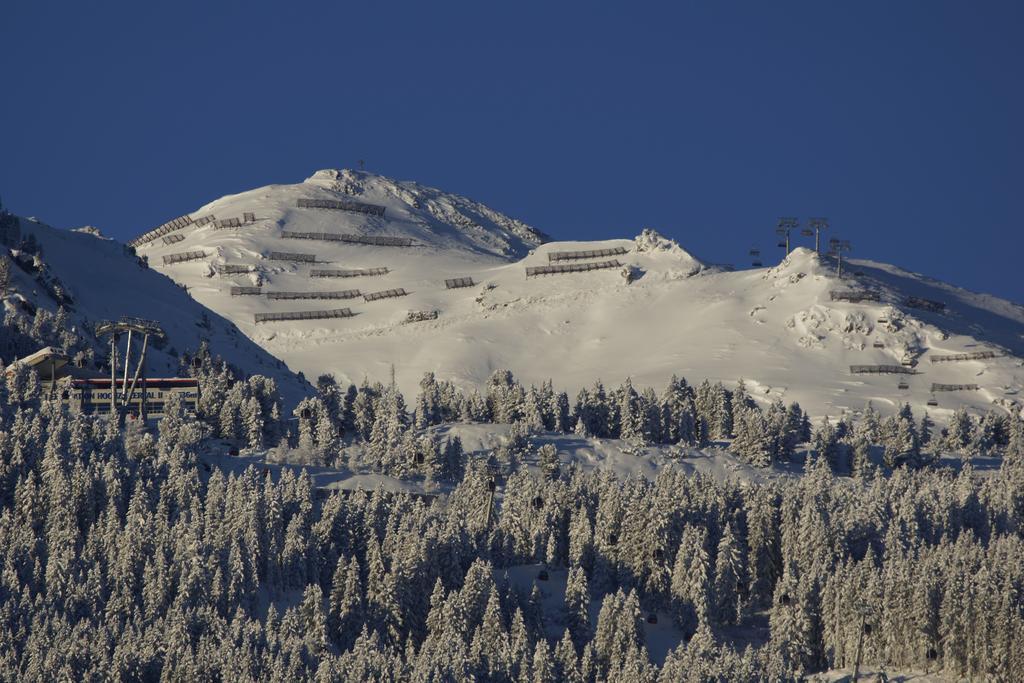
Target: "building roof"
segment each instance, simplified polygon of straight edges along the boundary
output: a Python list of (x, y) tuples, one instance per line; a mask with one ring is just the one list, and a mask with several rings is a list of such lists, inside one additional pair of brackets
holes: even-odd
[(66, 355), (53, 348), (48, 346), (41, 349), (29, 355), (17, 360), (6, 368), (9, 373), (17, 363), (22, 363), (32, 367), (43, 365), (46, 369), (50, 369), (50, 362), (52, 362), (54, 368), (61, 368), (66, 365), (70, 360)]

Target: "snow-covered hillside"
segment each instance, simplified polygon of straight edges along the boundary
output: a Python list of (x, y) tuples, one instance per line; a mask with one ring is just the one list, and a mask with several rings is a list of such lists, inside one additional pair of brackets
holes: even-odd
[(30, 310), (38, 308), (56, 312), (62, 299), (70, 322), (87, 339), (92, 338), (99, 359), (106, 359), (106, 347), (91, 334), (95, 324), (104, 320), (116, 320), (124, 316), (157, 320), (166, 334), (166, 340), (149, 348), (147, 355), (148, 376), (172, 376), (178, 372), (180, 354), (197, 350), (203, 340), (208, 341), (212, 353), (222, 357), (247, 375), (260, 374), (275, 378), (287, 404), (297, 402), (310, 388), (283, 364), (247, 338), (232, 323), (193, 300), (180, 286), (147, 268), (119, 242), (103, 238), (96, 230), (59, 230), (32, 219), (20, 219), (22, 235), (32, 236), (41, 248), (38, 273), (31, 273), (17, 267), (9, 268), (12, 277), (10, 291), (4, 301), (4, 307)]
[[(187, 225), (169, 245), (159, 238), (137, 247), (153, 267), (187, 287), (196, 299), (237, 324), (254, 342), (308, 377), (330, 371), (341, 381), (387, 380), (393, 366), (398, 383), (412, 394), (425, 370), (466, 387), (481, 385), (495, 368), (508, 368), (528, 384), (550, 379), (572, 392), (598, 378), (615, 385), (630, 376), (636, 385), (662, 387), (674, 372), (696, 382), (706, 378), (730, 384), (743, 377), (759, 400), (797, 401), (814, 416), (861, 410), (869, 400), (884, 413), (907, 400), (919, 414), (927, 408), (939, 421), (962, 403), (979, 411), (1015, 405), (1024, 382), (1024, 307), (960, 289), (883, 264), (854, 260), (842, 280), (835, 276), (833, 263), (806, 249), (797, 249), (776, 267), (729, 272), (706, 265), (674, 243), (648, 231), (635, 239), (540, 244), (543, 234), (469, 201), (416, 185), (352, 171), (321, 171), (302, 184), (267, 187), (220, 199), (189, 213), (194, 221), (213, 214), (219, 221), (252, 213), (253, 222), (231, 227)], [(549, 265), (551, 252), (616, 249), (626, 253), (565, 262), (590, 263), (616, 259), (624, 266), (584, 272), (527, 277), (526, 268)], [(413, 246), (387, 246), (282, 237), (284, 232), (412, 238)], [(257, 314), (349, 308), (353, 318), (255, 323)], [(299, 198), (364, 202), (384, 206), (384, 217), (340, 210), (297, 207)], [(340, 300), (270, 299), (268, 293), (354, 290), (361, 296)], [(310, 271), (387, 268), (386, 275), (314, 279)], [(914, 374), (852, 374), (851, 365), (902, 365)], [(879, 301), (833, 301), (832, 292), (877, 292)], [(271, 259), (271, 251), (312, 255), (316, 263)], [(163, 257), (186, 252), (203, 252), (198, 260), (165, 265)], [(400, 287), (407, 295), (368, 301), (362, 295)], [(941, 361), (941, 356), (993, 351), (993, 358)], [(230, 275), (217, 272), (222, 264), (251, 267), (252, 273)], [(944, 312), (929, 312), (910, 297), (945, 304)], [(977, 385), (977, 389), (933, 392), (933, 385)], [(409, 313), (437, 311), (437, 318), (408, 323)], [(445, 280), (472, 277), (471, 287), (448, 289)], [(258, 294), (232, 296), (231, 286), (261, 287)]]

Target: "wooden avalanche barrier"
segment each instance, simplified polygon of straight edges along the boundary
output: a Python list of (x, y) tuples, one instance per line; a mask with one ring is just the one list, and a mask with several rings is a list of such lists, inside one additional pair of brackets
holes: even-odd
[(311, 320), (354, 317), (354, 313), (348, 308), (338, 309), (312, 311), (290, 312), (259, 313), (255, 314), (255, 322), (258, 323), (279, 321), (302, 320)]

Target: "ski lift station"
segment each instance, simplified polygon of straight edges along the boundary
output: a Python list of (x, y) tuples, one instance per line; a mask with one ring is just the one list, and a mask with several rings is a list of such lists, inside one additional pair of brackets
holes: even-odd
[[(6, 368), (7, 373), (12, 372), (18, 362), (26, 365), (38, 372), (43, 398), (47, 400), (60, 400), (73, 413), (110, 415), (113, 401), (120, 402), (125, 412), (135, 417), (159, 418), (163, 416), (167, 400), (176, 395), (182, 399), (186, 409), (194, 411), (199, 392), (198, 379), (177, 377), (167, 378), (141, 378), (135, 383), (132, 377), (114, 377), (113, 382), (115, 393), (113, 399), (111, 389), (112, 379), (87, 368), (76, 367), (68, 356), (51, 347), (44, 348), (17, 361)], [(131, 397), (124, 396), (130, 389)]]

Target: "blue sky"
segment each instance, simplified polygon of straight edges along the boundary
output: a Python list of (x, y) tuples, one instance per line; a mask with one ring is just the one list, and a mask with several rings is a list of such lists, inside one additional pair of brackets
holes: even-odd
[(5, 3), (0, 14), (0, 196), (9, 208), (67, 228), (90, 223), (124, 239), (220, 196), (265, 184), (298, 181), (320, 167), (353, 167), (363, 158), (369, 170), (466, 194), (565, 240), (629, 236), (653, 226), (705, 259), (744, 265), (753, 245), (777, 258), (773, 228), (778, 215), (830, 216), (835, 234), (852, 240), (855, 256), (887, 261), (948, 281), (1024, 302), (1024, 278), (1019, 276), (1024, 224), (1024, 4), (1017, 2), (688, 2), (642, 3), (333, 2)]

